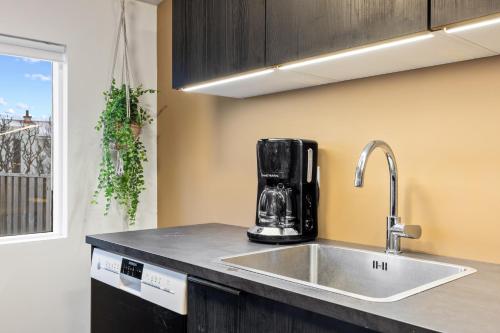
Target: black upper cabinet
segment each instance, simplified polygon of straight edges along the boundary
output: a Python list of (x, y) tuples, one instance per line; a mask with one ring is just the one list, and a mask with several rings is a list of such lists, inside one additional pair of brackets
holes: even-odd
[(431, 0), (431, 27), (434, 29), (450, 24), (456, 23), (462, 21), (498, 13), (500, 12), (500, 0)]
[(267, 34), (266, 65), (274, 65), (290, 61), (323, 54), (427, 30), (428, 26), (428, 0), (306, 0), (267, 0)]
[(373, 43), (442, 27), (446, 25), (500, 12), (500, 0), (235, 0), (173, 0), (173, 87), (177, 88), (230, 75), (267, 67)]
[(173, 5), (173, 88), (179, 88), (189, 84), (208, 80), (254, 69), (264, 67), (265, 63), (265, 0), (174, 0)]
[(228, 0), (173, 0), (173, 88), (179, 88), (191, 84), (303, 58), (379, 41), (426, 30), (428, 23), (428, 0), (422, 0)]

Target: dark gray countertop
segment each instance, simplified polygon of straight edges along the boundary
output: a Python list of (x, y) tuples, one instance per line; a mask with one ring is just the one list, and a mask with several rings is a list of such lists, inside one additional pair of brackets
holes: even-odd
[[(433, 289), (428, 290), (399, 301), (387, 303), (369, 302), (255, 273), (228, 267), (216, 261), (217, 258), (269, 248), (277, 246), (252, 243), (247, 240), (245, 228), (221, 224), (202, 224), (190, 226), (123, 232), (90, 236), (86, 237), (86, 242), (96, 247), (153, 264), (169, 268), (255, 294), (375, 330), (393, 332), (412, 331), (475, 332), (500, 332), (500, 265), (421, 254), (411, 254), (412, 257), (446, 262), (473, 267), (477, 272)], [(378, 251), (383, 249), (319, 239), (316, 243), (347, 246)]]

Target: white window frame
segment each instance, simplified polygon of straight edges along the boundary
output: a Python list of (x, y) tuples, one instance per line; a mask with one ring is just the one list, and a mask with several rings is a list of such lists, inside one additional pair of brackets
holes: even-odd
[(51, 176), (53, 196), (52, 225), (52, 232), (7, 236), (0, 236), (0, 245), (7, 244), (66, 238), (68, 234), (68, 216), (67, 212), (68, 202), (67, 180), (68, 130), (67, 114), (68, 104), (68, 94), (67, 87), (68, 83), (66, 49), (64, 45), (0, 34), (0, 54), (41, 59), (51, 61), (52, 65), (53, 108), (52, 113), (52, 151), (53, 155)]

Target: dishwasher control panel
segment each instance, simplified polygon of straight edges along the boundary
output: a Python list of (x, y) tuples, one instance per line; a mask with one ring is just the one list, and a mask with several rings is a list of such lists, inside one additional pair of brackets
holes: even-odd
[(175, 271), (141, 262), (136, 260), (98, 249), (94, 249), (92, 258), (91, 277), (109, 285), (135, 295), (153, 303), (183, 315), (187, 313), (187, 275)]
[(139, 280), (141, 280), (144, 266), (144, 264), (124, 258), (122, 260), (120, 272), (123, 274)]
[(152, 287), (154, 287), (160, 289), (168, 290), (168, 288), (170, 284), (170, 279), (166, 278), (161, 274), (154, 272), (155, 271), (146, 270), (143, 277), (142, 282), (143, 283)]
[(117, 261), (111, 260), (107, 260), (105, 261), (104, 262), (104, 268), (110, 272), (118, 274), (120, 271), (121, 263)]

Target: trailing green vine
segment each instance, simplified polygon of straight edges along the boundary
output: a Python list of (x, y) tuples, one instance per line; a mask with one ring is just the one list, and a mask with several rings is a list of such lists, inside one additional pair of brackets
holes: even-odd
[(102, 138), (101, 142), (103, 151), (99, 172), (97, 189), (94, 193), (92, 202), (96, 205), (98, 196), (102, 192), (105, 198), (105, 216), (109, 211), (112, 199), (116, 200), (120, 205), (126, 208), (129, 224), (135, 223), (140, 194), (145, 188), (143, 163), (147, 161), (147, 153), (138, 133), (134, 133), (134, 128), (139, 129), (154, 120), (147, 109), (141, 105), (140, 99), (143, 95), (157, 92), (152, 89), (145, 89), (141, 86), (134, 88), (129, 88), (130, 116), (127, 115), (127, 98), (126, 93), (127, 89), (125, 85), (117, 86), (114, 79), (110, 90), (104, 93), (106, 105), (97, 122), (95, 129), (102, 132)]

